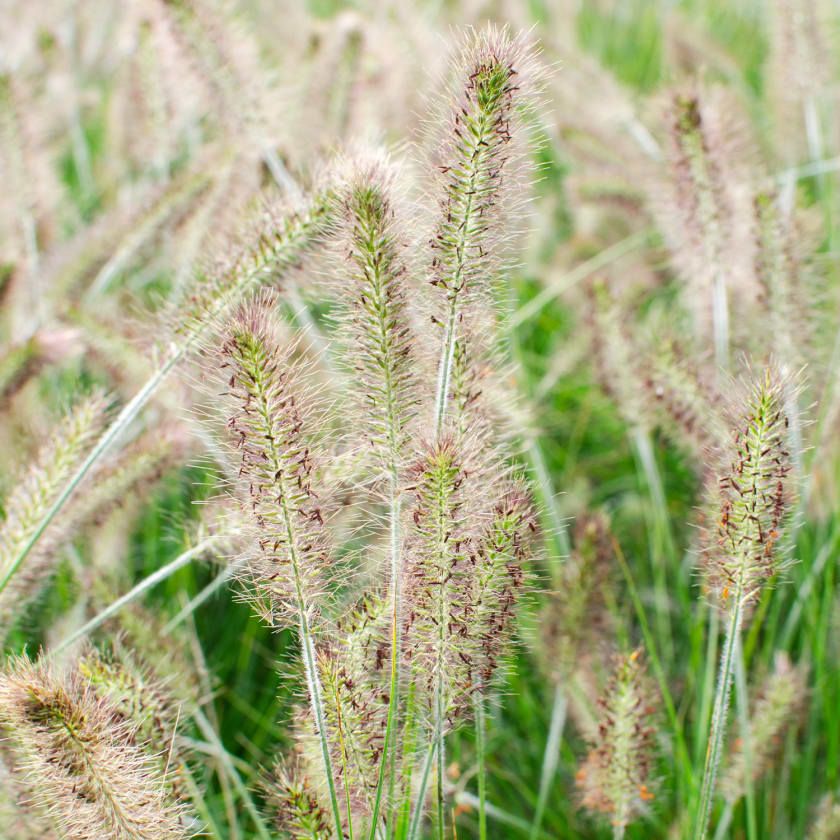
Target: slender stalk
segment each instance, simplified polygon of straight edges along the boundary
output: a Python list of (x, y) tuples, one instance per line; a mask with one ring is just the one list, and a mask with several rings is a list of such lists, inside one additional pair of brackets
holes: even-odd
[(533, 820), (530, 827), (529, 836), (530, 840), (537, 840), (541, 833), (541, 826), (552, 783), (559, 763), (562, 735), (565, 723), (568, 701), (567, 695), (559, 683), (555, 690), (550, 726), (543, 757), (538, 798)]
[(91, 633), (126, 606), (136, 600), (159, 583), (165, 580), (191, 562), (227, 539), (226, 535), (214, 535), (203, 540), (145, 578), (126, 593), (111, 603), (106, 608), (64, 639), (49, 652), (52, 656), (66, 649), (75, 642)]
[(416, 684), (411, 682), (406, 693), (405, 718), (401, 748), (402, 763), (401, 774), (404, 792), (397, 824), (389, 825), (388, 836), (405, 840), (412, 811), (412, 778), (415, 767), (414, 762), (415, 736), (417, 725), (417, 719), (415, 713)]
[[(391, 579), (392, 616), (391, 637), (392, 654), (391, 659), (389, 695), (389, 704), (384, 743), (372, 813), (369, 840), (374, 840), (377, 832), (377, 824), (381, 803), (386, 767), (389, 766), (389, 802), (393, 805), (396, 777), (397, 716), (399, 681), (399, 643), (400, 597), (400, 527), (401, 501), (398, 494), (396, 472), (393, 472), (389, 483), (390, 487), (389, 496)], [(389, 834), (393, 826), (393, 809), (388, 818)]]
[(727, 801), (717, 825), (713, 840), (726, 840), (732, 820), (734, 811), (734, 805), (731, 801)]
[(739, 636), (736, 643), (734, 670), (734, 680), (736, 695), (736, 706), (741, 742), (741, 753), (744, 759), (745, 795), (746, 803), (748, 834), (748, 840), (755, 840), (757, 832), (754, 795), (753, 790), (753, 765), (752, 726), (749, 716), (749, 704), (747, 686), (747, 678), (743, 647)]
[[(310, 701), (318, 733), (325, 773), (329, 791), (331, 806), (336, 827), (337, 837), (343, 837), (343, 832), (341, 818), (333, 772), (326, 729), (321, 686), (316, 669), (314, 644), (308, 622), (304, 614), (301, 614), (300, 629), (306, 678), (310, 696)], [(350, 817), (348, 813), (348, 823)]]
[(478, 771), (479, 811), (479, 840), (486, 840), (487, 836), (486, 791), (485, 744), (486, 733), (485, 728), (485, 716), (484, 699), (479, 691), (475, 704), (475, 721)]
[(347, 751), (344, 736), (344, 723), (341, 712), (342, 705), (337, 692), (335, 693), (335, 705), (337, 717), (337, 728), (341, 758), (343, 778), (345, 779), (344, 788), (348, 827), (348, 836), (349, 840), (353, 840), (354, 836), (352, 817), (352, 808), (350, 790), (350, 785), (345, 781), (349, 778), (348, 773)]
[(214, 728), (201, 710), (197, 708), (193, 713), (193, 717), (202, 733), (213, 748), (213, 753), (219, 760), (226, 776), (232, 781), (253, 823), (257, 836), (263, 840), (271, 840), (271, 836), (246, 786), (243, 782), (230, 755), (225, 748)]
[[(653, 541), (651, 554), (652, 572), (655, 582), (656, 621), (660, 643), (665, 649), (666, 656), (670, 658), (672, 651), (672, 638), (669, 603), (669, 588), (666, 572), (670, 559), (674, 553), (674, 544), (670, 531), (665, 494), (650, 435), (646, 429), (637, 426), (633, 436), (633, 444), (650, 492), (653, 510), (654, 530), (659, 539)], [(664, 556), (657, 556), (656, 544), (660, 544)]]
[[(489, 802), (485, 804), (486, 813), (489, 817), (501, 824), (510, 826), (524, 832), (529, 831), (529, 826), (526, 821), (516, 816)], [(466, 806), (470, 808), (477, 808), (479, 804), (478, 797), (468, 791), (460, 791), (455, 796), (455, 800), (456, 804)], [(545, 831), (540, 831), (537, 836), (538, 840), (549, 840), (550, 836)]]
[(426, 793), (431, 772), (431, 768), (434, 762), (437, 744), (437, 739), (430, 741), (424, 762), (421, 779), (416, 800), (415, 807), (410, 826), (407, 840), (414, 840), (419, 836), (418, 832), (422, 823)]
[(542, 290), (512, 313), (507, 323), (508, 329), (512, 331), (534, 318), (550, 303), (594, 274), (601, 271), (616, 261), (646, 245), (652, 238), (651, 231), (646, 229), (632, 234), (616, 243), (605, 248), (592, 257), (578, 264), (564, 275)]
[(443, 352), (439, 367), (435, 406), (435, 426), (436, 434), (439, 438), (444, 428), (449, 391), (449, 385), (454, 357), (455, 341), (455, 328), (457, 320), (457, 308), (454, 300), (450, 306), (443, 346)]
[(184, 621), (229, 581), (242, 567), (243, 563), (234, 561), (227, 564), (217, 576), (199, 592), (185, 604), (182, 608), (163, 628), (163, 633), (169, 633), (179, 624)]
[(702, 840), (706, 839), (714, 798), (716, 775), (722, 756), (729, 700), (737, 643), (743, 619), (743, 604), (742, 595), (739, 591), (728, 622), (722, 657), (718, 674), (717, 686), (707, 745), (705, 764), (694, 834), (695, 840)]
[[(699, 751), (703, 735), (708, 730), (715, 688), (716, 667), (720, 624), (720, 615), (717, 609), (711, 607), (708, 626), (708, 636), (705, 654), (705, 662), (702, 694), (700, 698), (699, 709), (695, 731)], [(705, 615), (698, 622), (705, 625)]]
[[(321, 684), (317, 669), (315, 645), (309, 621), (309, 605), (305, 596), (295, 534), (296, 532), (286, 493), (281, 493), (278, 498), (286, 531), (299, 618), (299, 626), (306, 678), (313, 715), (318, 733), (337, 837), (343, 837), (343, 831), (327, 734)], [(272, 440), (269, 447), (276, 475), (282, 473), (281, 463), (275, 451), (274, 443)], [(257, 410), (265, 413), (266, 428), (271, 428), (271, 419), (267, 412), (267, 400), (261, 399)], [(348, 824), (352, 820), (348, 811)]]
[(443, 669), (445, 665), (443, 653), (444, 649), (447, 623), (446, 614), (446, 597), (443, 591), (446, 587), (442, 585), (439, 601), (438, 624), (438, 661), (436, 667), (437, 672), (435, 682), (435, 725), (434, 730), (436, 761), (436, 795), (437, 817), (437, 832), (438, 840), (444, 840), (445, 829), (444, 816), (444, 780), (445, 750), (443, 726), (444, 716), (443, 675)]

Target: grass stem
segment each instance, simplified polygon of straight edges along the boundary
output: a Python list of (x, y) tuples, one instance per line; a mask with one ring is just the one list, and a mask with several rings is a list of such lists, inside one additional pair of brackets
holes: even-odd
[(694, 834), (695, 840), (705, 840), (713, 806), (717, 771), (722, 757), (730, 692), (738, 640), (743, 619), (743, 609), (742, 596), (739, 592), (728, 621), (718, 679), (707, 745), (705, 764)]

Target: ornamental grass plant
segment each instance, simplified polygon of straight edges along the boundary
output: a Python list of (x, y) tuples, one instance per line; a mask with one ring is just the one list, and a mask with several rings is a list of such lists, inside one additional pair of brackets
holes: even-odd
[(129, 4), (52, 0), (13, 9), (0, 48), (0, 619), (0, 838), (79, 840), (162, 838), (412, 840), (423, 838), (840, 838), (840, 689), (838, 615), (838, 250), (837, 10), (821, 2), (402, 2), (294, 1), (282, 9), (261, 0), (142, 0)]

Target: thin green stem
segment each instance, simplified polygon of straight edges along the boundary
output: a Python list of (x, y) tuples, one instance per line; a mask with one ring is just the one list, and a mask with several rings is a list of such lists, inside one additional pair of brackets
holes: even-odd
[(457, 320), (457, 298), (453, 297), (448, 317), (444, 342), (444, 349), (439, 369), (435, 408), (435, 426), (437, 438), (441, 435), (444, 425), (448, 400), (449, 385), (454, 357), (455, 339), (455, 328)]
[[(511, 814), (490, 802), (486, 802), (485, 807), (487, 815), (498, 823), (515, 828), (522, 832), (526, 832), (530, 829), (527, 822), (521, 818)], [(478, 797), (468, 791), (460, 791), (455, 796), (455, 800), (456, 804), (466, 806), (473, 809), (477, 808), (479, 804)], [(543, 831), (540, 831), (537, 836), (537, 840), (550, 840), (550, 835)]]
[(415, 803), (414, 811), (409, 828), (408, 840), (416, 840), (423, 818), (425, 798), (432, 766), (434, 762), (436, 750), (437, 742), (434, 738), (429, 744), (424, 762), (420, 783)]
[(695, 840), (705, 840), (713, 807), (716, 775), (721, 759), (725, 736), (729, 698), (738, 639), (743, 619), (742, 593), (739, 591), (729, 618), (718, 677), (716, 693), (707, 745), (705, 764), (694, 834)]
[(715, 360), (719, 373), (724, 373), (729, 369), (730, 339), (728, 295), (725, 273), (719, 269), (715, 274), (713, 289), (713, 323)]
[[(309, 603), (304, 591), (296, 538), (296, 532), (289, 504), (286, 489), (278, 495), (278, 502), (282, 513), (292, 570), (299, 617), (301, 643), (306, 677), (313, 714), (318, 733), (337, 837), (342, 837), (343, 833), (341, 816), (338, 801), (326, 727), (326, 718), (323, 705), (322, 688), (317, 669), (315, 645), (309, 622)], [(268, 402), (262, 381), (258, 379), (255, 383), (259, 397), (258, 410), (263, 416), (265, 428), (272, 428), (272, 418), (268, 410)], [(279, 476), (283, 474), (281, 462), (272, 437), (268, 443), (274, 474)], [(351, 820), (351, 815), (348, 811), (348, 824)], [(279, 478), (283, 484), (287, 479)]]
[[(720, 617), (717, 609), (711, 608), (708, 626), (708, 636), (705, 654), (705, 663), (703, 685), (695, 732), (697, 741), (697, 750), (701, 749), (703, 736), (708, 730), (715, 688), (715, 683)], [(705, 619), (701, 618), (700, 623), (705, 625)]]
[(651, 556), (652, 572), (655, 583), (656, 623), (660, 643), (665, 649), (665, 656), (670, 660), (673, 656), (669, 602), (670, 592), (666, 571), (674, 554), (674, 544), (670, 531), (666, 498), (650, 434), (647, 429), (639, 427), (635, 431), (633, 438), (634, 447), (651, 496), (653, 525), (655, 539), (651, 540)]
[(551, 787), (559, 763), (562, 735), (565, 723), (568, 700), (566, 693), (559, 683), (555, 690), (550, 727), (544, 751), (537, 804), (529, 833), (530, 840), (537, 840), (541, 832), (541, 826)]
[[(318, 733), (332, 810), (338, 838), (343, 836), (342, 823), (335, 784), (324, 715), (320, 681), (316, 669), (314, 643), (312, 639), (308, 621), (304, 613), (301, 613), (300, 624), (301, 637), (304, 659), (304, 664), (312, 709)], [(348, 823), (351, 816), (348, 812)]]
[(345, 802), (348, 826), (348, 836), (349, 840), (354, 840), (354, 835), (352, 817), (352, 806), (349, 779), (347, 755), (346, 745), (344, 737), (344, 722), (341, 713), (341, 702), (336, 691), (334, 699), (337, 717), (336, 725), (341, 755), (342, 771), (344, 782)]
[(136, 600), (159, 583), (170, 577), (182, 568), (219, 544), (223, 544), (230, 535), (216, 535), (208, 537), (182, 553), (173, 560), (142, 580), (129, 591), (114, 601), (89, 621), (61, 641), (58, 645), (51, 649), (50, 654), (54, 655), (66, 649), (75, 642), (91, 633), (126, 606)]
[(734, 802), (727, 801), (715, 830), (714, 840), (726, 840), (727, 835), (732, 822), (734, 810)]
[(744, 758), (745, 795), (746, 803), (748, 834), (748, 840), (756, 840), (757, 832), (755, 805), (753, 786), (753, 757), (751, 723), (749, 719), (749, 703), (747, 685), (747, 677), (743, 647), (739, 636), (736, 640), (736, 648), (734, 668), (734, 679), (736, 691), (736, 706), (742, 747), (741, 752)]
[(444, 717), (443, 672), (444, 664), (443, 650), (445, 642), (446, 617), (445, 606), (445, 596), (442, 591), (439, 603), (438, 623), (439, 637), (438, 641), (439, 647), (435, 683), (435, 714), (434, 735), (436, 759), (436, 792), (437, 832), (438, 840), (443, 840), (445, 831), (444, 812), (444, 780), (445, 750), (443, 724)]
[(271, 840), (271, 835), (261, 817), (247, 788), (236, 769), (234, 762), (222, 743), (218, 734), (202, 711), (198, 709), (193, 712), (193, 717), (199, 729), (213, 748), (213, 754), (218, 758), (226, 776), (231, 780), (252, 820), (257, 836), (263, 840)]
[(401, 754), (401, 775), (403, 794), (396, 827), (389, 826), (388, 836), (394, 836), (401, 840), (405, 840), (412, 809), (412, 778), (414, 770), (414, 763), (415, 735), (417, 727), (417, 720), (415, 712), (416, 686), (414, 682), (410, 682), (406, 693), (405, 712), (405, 720), (402, 733)]
[(486, 788), (486, 775), (485, 756), (486, 746), (485, 742), (486, 734), (484, 699), (479, 691), (475, 703), (475, 721), (478, 775), (479, 807), (479, 840), (487, 840)]
[[(393, 805), (396, 780), (396, 740), (399, 679), (399, 652), (400, 636), (399, 629), (401, 592), (400, 591), (400, 529), (401, 501), (398, 494), (396, 470), (391, 475), (389, 486), (389, 503), (392, 613), (391, 641), (392, 649), (391, 659), (389, 704), (384, 743), (373, 807), (369, 840), (375, 840), (386, 770), (386, 766), (390, 766), (389, 779), (389, 802)], [(393, 828), (393, 812), (388, 817), (389, 835)]]

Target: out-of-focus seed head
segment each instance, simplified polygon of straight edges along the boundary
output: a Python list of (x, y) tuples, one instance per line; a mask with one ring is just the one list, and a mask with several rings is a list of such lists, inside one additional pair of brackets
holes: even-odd
[(76, 669), (60, 675), (43, 661), (32, 663), (23, 658), (11, 660), (0, 680), (0, 720), (5, 728), (17, 765), (24, 774), (33, 803), (57, 823), (63, 836), (75, 840), (95, 840), (106, 836), (121, 840), (173, 840), (190, 836), (182, 823), (179, 808), (167, 800), (165, 780), (152, 754), (137, 742), (135, 729), (110, 702), (99, 696)]
[(52, 548), (41, 544), (15, 569), (17, 558), (34, 535), (39, 524), (63, 488), (90, 450), (107, 417), (107, 400), (103, 394), (96, 393), (79, 402), (60, 423), (49, 440), (44, 443), (35, 461), (19, 479), (13, 491), (5, 501), (5, 519), (0, 527), (0, 577), (12, 574), (0, 594), (0, 636), (9, 631), (12, 623), (26, 605), (37, 595), (56, 567), (55, 543), (66, 530), (67, 522), (53, 521), (45, 536), (53, 541)]
[(571, 556), (564, 561), (543, 608), (538, 626), (540, 659), (547, 676), (554, 682), (559, 684), (568, 680), (576, 669), (584, 667), (603, 642), (611, 623), (609, 616), (609, 604), (613, 594), (614, 550), (608, 521), (605, 515), (598, 513), (589, 513), (579, 517), (574, 530), (574, 546)]
[(691, 362), (689, 356), (676, 341), (662, 342), (647, 353), (643, 363), (645, 367), (644, 383), (648, 396), (652, 398), (663, 428), (679, 446), (688, 444), (695, 455), (705, 464), (710, 457), (718, 457), (722, 447), (729, 441), (722, 396), (704, 367)]
[(635, 336), (628, 329), (628, 314), (615, 297), (612, 288), (602, 279), (597, 279), (588, 286), (588, 317), (591, 328), (591, 337), (597, 374), (603, 388), (615, 401), (625, 421), (634, 427), (648, 428), (652, 421), (643, 386), (643, 379), (639, 369), (640, 353)]
[[(754, 304), (759, 292), (751, 271), (754, 247), (750, 219), (750, 206), (755, 175), (753, 170), (754, 144), (750, 137), (742, 106), (722, 87), (692, 85), (672, 91), (666, 108), (667, 148), (667, 166), (664, 180), (658, 183), (651, 178), (650, 201), (683, 284), (684, 299), (693, 317), (695, 335), (701, 348), (706, 349), (731, 336), (719, 335), (716, 331), (727, 325), (736, 340), (745, 314)], [(727, 309), (728, 321), (722, 325), (723, 309)]]
[(576, 779), (583, 807), (593, 813), (606, 816), (615, 827), (623, 827), (645, 813), (654, 796), (651, 779), (655, 730), (650, 721), (654, 712), (650, 688), (646, 683), (641, 651), (637, 650), (618, 659), (614, 675), (605, 695), (598, 701), (601, 711), (597, 733), (592, 739), (590, 752), (578, 771)]

